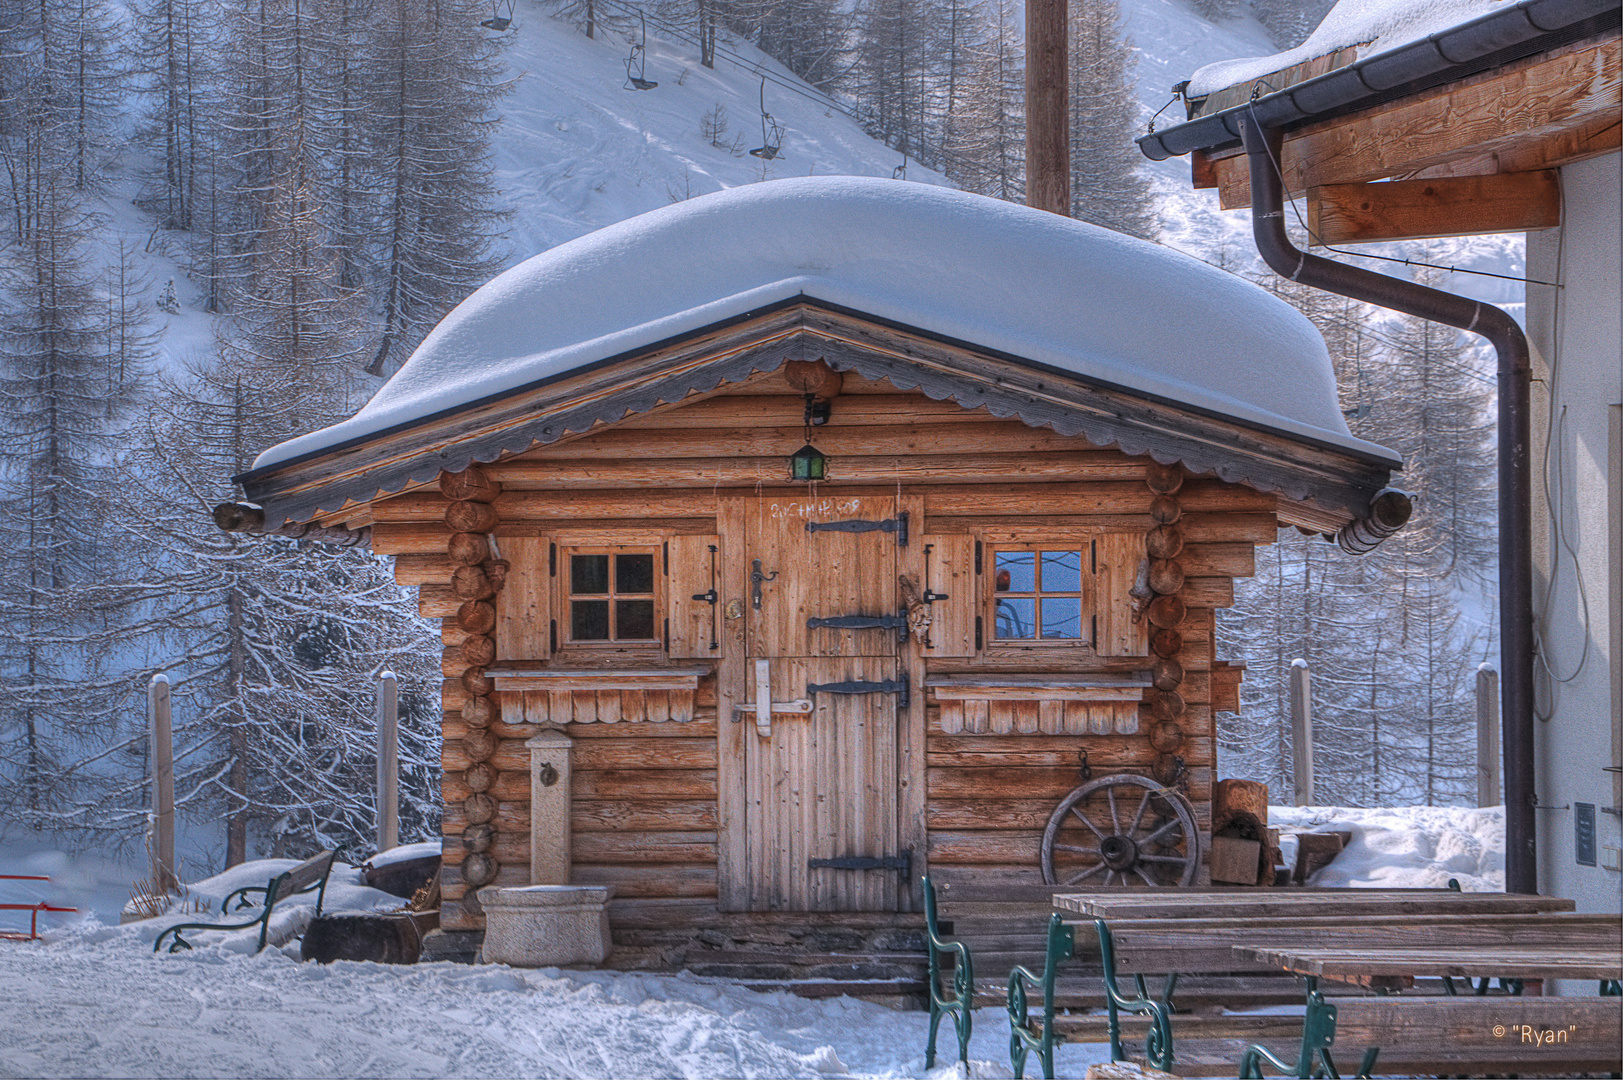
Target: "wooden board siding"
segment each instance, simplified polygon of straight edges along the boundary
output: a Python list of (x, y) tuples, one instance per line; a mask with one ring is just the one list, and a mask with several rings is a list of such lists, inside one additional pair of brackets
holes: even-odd
[[(514, 457), (485, 469), (505, 487), (493, 503), (500, 554), (514, 564), (496, 602), (498, 662), (529, 661), (560, 670), (580, 662), (551, 652), (557, 585), (548, 565), (552, 543), (610, 544), (625, 536), (669, 554), (659, 618), (670, 618), (670, 651), (635, 663), (707, 671), (692, 691), (596, 688), (497, 690), (489, 720), (496, 886), (529, 884), (529, 757), (523, 741), (556, 723), (572, 738), (572, 881), (613, 885), (623, 903), (666, 905), (702, 923), (751, 907), (750, 869), (771, 866), (766, 907), (910, 909), (918, 899), (878, 872), (807, 871), (806, 857), (913, 853), (914, 875), (990, 884), (1040, 881), (1037, 840), (1056, 802), (1078, 784), (1082, 750), (1096, 775), (1154, 770), (1148, 689), (1110, 702), (1073, 694), (941, 699), (927, 683), (941, 677), (993, 674), (1142, 678), (1151, 663), (1146, 622), (1113, 605), (1134, 582), (1153, 510), (1148, 461), (847, 375), (829, 424), (811, 438), (830, 458), (867, 461), (869, 482), (819, 484), (815, 499), (856, 503), (846, 516), (879, 519), (907, 509), (911, 538), (903, 549), (887, 534), (820, 533), (807, 549), (800, 519), (791, 533), (764, 527), (773, 507), (813, 497), (783, 482), (784, 458), (805, 440), (802, 399), (776, 376)], [(1180, 488), (1182, 681), (1185, 785), (1205, 829), (1215, 766), (1213, 613), (1233, 601), (1233, 578), (1254, 572), (1254, 545), (1275, 539), (1278, 498), (1211, 478), (1185, 477)], [(988, 648), (977, 548), (1036, 536), (1106, 538), (1097, 581), (1100, 648)], [(908, 673), (914, 698), (870, 753), (853, 754), (850, 740), (867, 720), (858, 697), (819, 703), (829, 730), (814, 740), (810, 719), (777, 717), (772, 741), (759, 740), (751, 713), (735, 722), (735, 706), (752, 703), (754, 655), (773, 659), (773, 700), (803, 697), (808, 661), (873, 681)], [(396, 555), (397, 581), (417, 587), (424, 617), (453, 620), (461, 603), (452, 591), (444, 499), (436, 491), (416, 491), (372, 504), (375, 548)], [(442, 631), (445, 872), (442, 881), (448, 929), (483, 925), (462, 903), (466, 784), (462, 630), (449, 620)], [(930, 647), (880, 631), (806, 631), (807, 616), (905, 611), (899, 576), (945, 597), (931, 605)], [(762, 558), (764, 571), (798, 568), (804, 592), (773, 606), (792, 574), (763, 585), (763, 613), (750, 609), (750, 558)], [(823, 774), (830, 791), (782, 790), (775, 777)], [(846, 814), (856, 800), (885, 799), (883, 815)], [(1215, 696), (1230, 704), (1232, 675), (1221, 675)], [(890, 546), (878, 561), (861, 553), (879, 538)], [(715, 584), (717, 604), (692, 600)], [(794, 844), (794, 836), (815, 837), (815, 850)]]

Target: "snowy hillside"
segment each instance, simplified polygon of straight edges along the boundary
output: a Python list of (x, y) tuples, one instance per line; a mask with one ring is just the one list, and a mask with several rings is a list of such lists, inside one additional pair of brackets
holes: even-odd
[[(902, 156), (867, 135), (781, 65), (745, 43), (727, 43), (728, 49), (773, 77), (766, 85), (766, 109), (785, 131), (779, 158), (771, 161), (749, 155), (748, 150), (762, 146), (761, 76), (744, 64), (718, 55), (714, 70), (700, 66), (695, 46), (649, 34), (645, 77), (660, 84), (651, 92), (624, 89), (630, 41), (601, 27), (595, 40), (547, 14), (550, 5), (521, 0), (505, 58), (516, 84), (500, 106), (502, 120), (492, 141), (502, 194), (513, 215), (509, 225), (513, 262), (592, 230), (692, 196), (773, 178), (836, 174), (890, 177)], [(906, 179), (945, 185), (940, 175), (910, 162)], [(705, 119), (723, 109), (726, 127), (711, 139), (700, 132)], [(784, 88), (779, 82), (802, 88), (802, 95)]]

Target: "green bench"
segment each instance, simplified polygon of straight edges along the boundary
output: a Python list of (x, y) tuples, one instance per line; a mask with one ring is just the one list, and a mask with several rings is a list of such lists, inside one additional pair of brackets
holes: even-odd
[(195, 930), (235, 931), (259, 925), (260, 931), (256, 952), (264, 950), (267, 940), (269, 920), (277, 904), (289, 897), (312, 891), (317, 891), (316, 915), (320, 916), (326, 887), (337, 851), (326, 851), (272, 878), (263, 890), (253, 887), (233, 891), (222, 905), (222, 913), (233, 897), (239, 899), (239, 910), (247, 903), (245, 893), (263, 892), (263, 910), (257, 918), (239, 924), (183, 923), (168, 927), (159, 934), (154, 944), (154, 953), (159, 952), (166, 938), (170, 938), (168, 951), (172, 953), (194, 947), (182, 937), (182, 931)]
[[(935, 888), (930, 879), (926, 876), (923, 881), (929, 961), (928, 968), (928, 992), (930, 1013), (929, 1030), (926, 1049), (926, 1068), (934, 1068), (939, 1025), (945, 1017), (951, 1016), (958, 1041), (960, 1063), (968, 1064), (968, 1049), (972, 1031), (972, 1013), (974, 986), (973, 963), (968, 947), (962, 942), (945, 940), (940, 929)], [(952, 996), (943, 993), (941, 986), (942, 961), (950, 955), (953, 959)]]

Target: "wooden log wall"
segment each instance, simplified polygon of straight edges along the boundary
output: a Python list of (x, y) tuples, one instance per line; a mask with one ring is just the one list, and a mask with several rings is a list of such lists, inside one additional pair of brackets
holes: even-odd
[[(1078, 651), (1039, 666), (1011, 652), (924, 660), (927, 676), (994, 672), (1151, 673), (1155, 685), (1143, 693), (1135, 734), (947, 733), (934, 692), (925, 694), (923, 815), (930, 871), (939, 881), (1039, 882), (1040, 834), (1056, 803), (1078, 783), (1083, 750), (1095, 775), (1129, 770), (1183, 786), (1207, 831), (1215, 760), (1213, 704), (1233, 697), (1233, 671), (1214, 681), (1214, 611), (1233, 602), (1233, 578), (1252, 574), (1254, 545), (1274, 541), (1278, 525), (1275, 497), (990, 416), (847, 376), (830, 424), (814, 432), (814, 443), (830, 457), (831, 492), (840, 478), (901, 484), (915, 510), (914, 535), (1014, 536), (1024, 529), (1126, 532), (1143, 536), (1150, 561), (1141, 627), (1113, 624), (1110, 634), (1147, 639), (1145, 655), (1104, 657)], [(486, 670), (495, 660), (538, 659), (495, 655), (495, 607), (507, 568), (490, 545), (570, 531), (612, 544), (618, 529), (691, 536), (718, 533), (718, 485), (781, 481), (784, 457), (802, 442), (803, 399), (778, 376), (445, 479), (440, 489), (397, 495), (370, 507), (375, 550), (396, 556), (397, 581), (420, 588), (420, 611), (443, 620), (445, 845), (442, 923), (449, 930), (481, 927), (478, 888), (529, 884), (529, 756), (523, 742), (540, 730), (511, 705), (505, 712)], [(718, 686), (707, 676), (696, 691), (693, 719), (685, 723), (571, 723), (574, 881), (616, 887), (617, 909), (645, 902), (698, 912), (717, 896), (718, 798)], [(531, 544), (526, 558), (546, 558), (544, 542)], [(724, 571), (722, 605), (735, 598)]]

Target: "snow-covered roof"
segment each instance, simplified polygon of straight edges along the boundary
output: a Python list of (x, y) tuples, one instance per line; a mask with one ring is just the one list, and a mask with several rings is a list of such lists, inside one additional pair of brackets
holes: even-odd
[(1359, 59), (1384, 53), (1507, 7), (1505, 0), (1339, 0), (1312, 34), (1299, 47), (1272, 55), (1220, 61), (1198, 69), (1189, 79), (1188, 96), (1199, 97), (1230, 87), (1248, 83), (1293, 66), (1350, 47), (1359, 47)]
[(801, 295), (1157, 397), (1397, 463), (1394, 453), (1351, 436), (1339, 407), (1334, 376), (1322, 337), (1298, 311), (1251, 283), (1170, 249), (1059, 216), (971, 194), (905, 182), (856, 176), (768, 181), (677, 203), (599, 230), (524, 261), (479, 289), (445, 318), (374, 398), (351, 419), (269, 449), (255, 463), (256, 470), (463, 407)]

